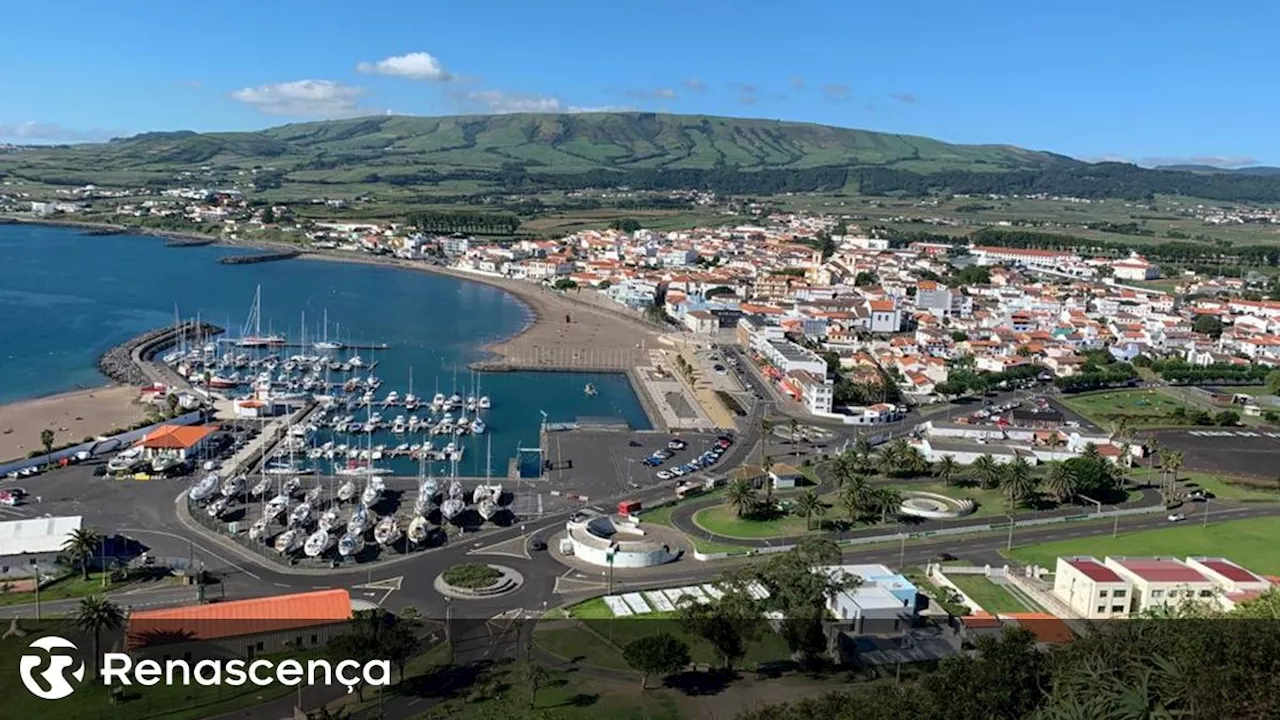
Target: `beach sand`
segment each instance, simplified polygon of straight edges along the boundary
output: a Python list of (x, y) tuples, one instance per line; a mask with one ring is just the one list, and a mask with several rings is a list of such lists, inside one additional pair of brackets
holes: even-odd
[(145, 417), (145, 407), (137, 402), (138, 390), (130, 386), (108, 386), (100, 388), (72, 392), (0, 405), (0, 460), (6, 461), (24, 458), (32, 450), (43, 450), (40, 440), (41, 430), (48, 428), (55, 431), (55, 445), (81, 441), (84, 437), (101, 435), (112, 429), (127, 427)]

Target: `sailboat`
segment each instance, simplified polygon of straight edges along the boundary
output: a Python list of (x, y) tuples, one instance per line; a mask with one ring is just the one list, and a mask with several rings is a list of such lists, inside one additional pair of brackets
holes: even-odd
[(409, 388), (404, 398), (403, 402), (406, 410), (411, 412), (417, 409), (421, 404), (421, 400), (413, 392), (413, 369), (411, 365), (409, 372)]
[(245, 323), (241, 331), (241, 336), (236, 343), (239, 347), (267, 347), (284, 345), (287, 341), (284, 337), (273, 334), (263, 335), (261, 331), (261, 284), (256, 289), (253, 303)]
[(486, 430), (486, 426), (481, 418), (478, 416), (471, 421), (470, 428), (470, 432), (475, 435), (482, 435)]
[(338, 551), (340, 556), (344, 558), (351, 557), (358, 554), (364, 547), (364, 539), (358, 534), (353, 534), (349, 532), (338, 541)]
[(417, 515), (410, 524), (408, 530), (409, 540), (415, 544), (419, 544), (426, 540), (429, 533), (429, 524), (426, 518), (421, 515)]
[(309, 557), (316, 557), (321, 555), (327, 550), (331, 543), (331, 537), (329, 531), (325, 529), (318, 529), (307, 538), (304, 545), (304, 554)]
[(230, 501), (225, 497), (220, 497), (210, 504), (208, 508), (208, 515), (210, 518), (217, 519), (228, 509)]
[(313, 344), (313, 348), (318, 351), (332, 351), (341, 349), (343, 346), (339, 341), (329, 341), (327, 334), (327, 307), (324, 311), (323, 335), (322, 340)]
[(243, 492), (246, 478), (244, 475), (238, 475), (226, 480), (223, 484), (221, 490), (222, 494), (227, 497), (233, 497)]
[(309, 503), (303, 502), (294, 507), (290, 513), (288, 519), (288, 526), (293, 526), (304, 527), (309, 523), (312, 511), (312, 507)]
[(598, 394), (598, 391), (594, 383), (588, 383), (584, 386), (584, 394), (588, 396), (594, 396)]
[(337, 495), (338, 502), (349, 502), (355, 498), (357, 491), (357, 486), (353, 480), (347, 480), (338, 488)]
[(285, 497), (290, 497), (301, 487), (301, 479), (297, 477), (292, 477), (284, 483), (281, 492)]
[(267, 534), (267, 530), (269, 522), (267, 518), (262, 518), (253, 523), (248, 532), (249, 537), (251, 541), (257, 542), (265, 539)]
[(361, 495), (361, 502), (366, 506), (372, 506), (378, 502), (385, 487), (385, 485), (381, 477), (376, 476), (372, 476)]
[(461, 483), (454, 478), (450, 483), (447, 495), (449, 499), (453, 499), (462, 500), (464, 492)]
[(304, 496), (304, 502), (311, 505), (317, 505), (323, 493), (323, 488), (319, 484), (307, 490)]
[(491, 497), (486, 497), (478, 504), (478, 511), (481, 517), (485, 520), (491, 520), (497, 512), (499, 508), (497, 501)]
[(416, 515), (422, 516), (427, 514), (434, 503), (434, 496), (437, 488), (436, 481), (432, 478), (427, 478), (420, 483), (417, 496), (415, 500), (414, 511)]
[(442, 516), (447, 520), (451, 520), (460, 515), (465, 508), (465, 503), (460, 499), (451, 497), (442, 503), (441, 510)]
[(282, 494), (273, 497), (264, 508), (264, 518), (269, 520), (277, 517), (287, 509), (288, 505), (288, 497)]
[(300, 545), (304, 542), (304, 536), (302, 531), (297, 528), (290, 528), (277, 537), (274, 544), (275, 550), (282, 555), (291, 553), (297, 550)]
[(206, 476), (189, 490), (188, 494), (191, 500), (198, 502), (210, 497), (218, 488), (219, 478), (216, 474), (211, 474)]
[(250, 493), (252, 497), (262, 497), (269, 491), (272, 481), (270, 477), (264, 476), (251, 488)]
[(320, 515), (317, 522), (318, 528), (325, 530), (332, 530), (339, 525), (340, 514), (336, 508), (330, 508)]
[(391, 545), (403, 537), (403, 532), (400, 527), (396, 517), (392, 515), (388, 515), (380, 521), (375, 528), (374, 533), (375, 541), (379, 544), (385, 546)]
[(347, 534), (360, 535), (370, 528), (373, 523), (372, 514), (365, 505), (359, 504), (355, 509), (347, 525)]

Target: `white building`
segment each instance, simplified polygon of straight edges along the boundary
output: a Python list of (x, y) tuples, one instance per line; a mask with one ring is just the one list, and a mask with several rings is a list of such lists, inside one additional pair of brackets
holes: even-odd
[(1160, 275), (1159, 268), (1134, 253), (1130, 258), (1112, 263), (1113, 276), (1117, 279), (1123, 280), (1144, 281), (1158, 279)]
[(1104, 564), (1133, 585), (1133, 601), (1130, 605), (1130, 611), (1135, 613), (1161, 607), (1175, 607), (1189, 600), (1200, 602), (1211, 601), (1218, 593), (1218, 589), (1212, 579), (1178, 559), (1170, 557), (1117, 558), (1107, 557)]
[(1053, 593), (1081, 617), (1089, 619), (1125, 618), (1129, 615), (1133, 592), (1133, 584), (1111, 568), (1091, 557), (1058, 557), (1055, 571)]
[(825, 376), (827, 369), (826, 360), (816, 353), (806, 348), (786, 340), (767, 340), (757, 348), (766, 360), (785, 375), (794, 371), (803, 370), (818, 375)]
[(855, 589), (843, 591), (827, 599), (827, 609), (840, 621), (850, 623), (852, 632), (859, 634), (899, 632), (909, 626), (916, 613), (918, 591), (916, 587), (903, 576), (882, 565), (833, 565), (815, 569), (833, 576), (855, 576), (862, 581)]
[(68, 537), (82, 526), (82, 516), (64, 516), (62, 517), (45, 517), (23, 520), (0, 522), (0, 556), (5, 557), (19, 555), (46, 554), (56, 554), (61, 552)]
[(804, 370), (790, 371), (782, 383), (796, 398), (802, 402), (810, 413), (828, 414), (832, 412), (834, 389), (834, 385), (828, 378), (824, 368), (823, 373), (814, 373)]

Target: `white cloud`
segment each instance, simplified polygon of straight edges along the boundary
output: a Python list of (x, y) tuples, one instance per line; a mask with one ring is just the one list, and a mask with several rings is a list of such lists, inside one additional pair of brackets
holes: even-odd
[(627, 93), (630, 97), (641, 99), (666, 100), (677, 99), (677, 92), (671, 88), (656, 88), (654, 89), (636, 89), (628, 90)]
[(65, 143), (102, 141), (126, 135), (126, 131), (93, 129), (81, 131), (54, 123), (30, 121), (15, 123), (0, 123), (0, 139), (41, 143)]
[(375, 63), (365, 62), (358, 63), (356, 68), (358, 72), (402, 77), (417, 80), (444, 82), (452, 80), (454, 76), (446, 70), (437, 58), (426, 52), (415, 52), (402, 55), (389, 57)]
[(489, 114), (532, 113), (578, 113), (623, 111), (630, 109), (622, 106), (583, 106), (566, 104), (557, 97), (551, 96), (510, 93), (498, 90), (481, 90), (456, 94), (455, 98), (465, 107)]
[(231, 98), (252, 106), (267, 114), (329, 118), (354, 116), (369, 112), (358, 105), (358, 98), (364, 94), (363, 88), (332, 81), (309, 79), (283, 83), (267, 84), (239, 89), (231, 93)]

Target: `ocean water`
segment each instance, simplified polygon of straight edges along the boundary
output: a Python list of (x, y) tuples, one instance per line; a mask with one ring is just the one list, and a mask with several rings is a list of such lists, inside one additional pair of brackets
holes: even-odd
[[(257, 286), (262, 288), (262, 328), (298, 338), (304, 315), (309, 340), (315, 337), (327, 309), (330, 340), (388, 343), (386, 351), (359, 351), (364, 360), (378, 360), (376, 374), (385, 381), (377, 398), (394, 389), (405, 395), (412, 371), (414, 393), (429, 398), (436, 391), (467, 395), (473, 381), (466, 364), (483, 356), (482, 346), (513, 335), (532, 319), (529, 309), (513, 296), (492, 286), (431, 274), (378, 266), (301, 259), (257, 264), (225, 265), (215, 262), (219, 257), (253, 251), (212, 246), (169, 249), (157, 238), (124, 235), (89, 236), (76, 229), (0, 224), (0, 403), (104, 384), (95, 362), (103, 352), (135, 335), (173, 322), (176, 307), (183, 318), (197, 315), (236, 334), (245, 322)], [(481, 391), (492, 397), (493, 407), (485, 416), (492, 439), (493, 471), (501, 476), (517, 445), (535, 446), (542, 410), (554, 421), (570, 421), (582, 416), (623, 417), (634, 429), (648, 429), (648, 421), (626, 378), (617, 374), (545, 373), (484, 373), (477, 376)], [(472, 438), (460, 474), (484, 474), (485, 440)], [(595, 384), (599, 393), (589, 397), (582, 391), (587, 381)], [(383, 416), (399, 414), (388, 408)]]

